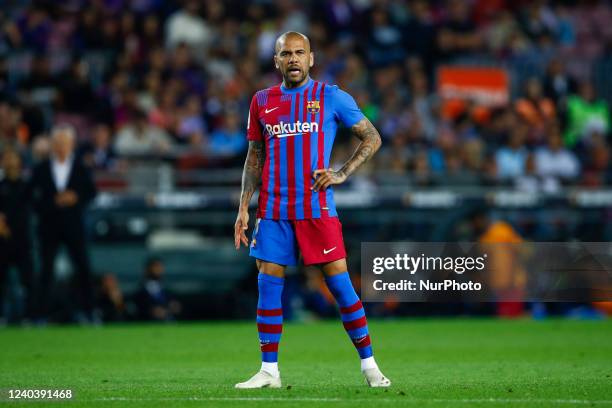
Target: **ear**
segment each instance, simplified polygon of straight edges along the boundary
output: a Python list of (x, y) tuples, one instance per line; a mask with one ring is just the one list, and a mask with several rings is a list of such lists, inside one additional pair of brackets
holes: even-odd
[(310, 52), (309, 63), (309, 67), (311, 67), (312, 68), (314, 64), (314, 53), (312, 52)]
[(276, 69), (280, 69), (277, 56), (275, 55), (274, 54), (273, 61), (274, 59), (274, 64)]

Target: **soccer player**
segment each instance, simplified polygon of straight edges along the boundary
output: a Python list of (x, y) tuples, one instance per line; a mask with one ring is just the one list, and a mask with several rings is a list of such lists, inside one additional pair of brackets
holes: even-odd
[[(335, 207), (332, 186), (343, 182), (377, 151), (381, 143), (380, 135), (371, 123), (362, 113), (351, 96), (337, 87), (310, 79), (309, 70), (315, 64), (308, 37), (298, 32), (286, 32), (276, 40), (274, 60), (275, 67), (282, 73), (283, 83), (257, 92), (251, 102), (247, 130), (249, 146), (243, 172), (240, 205), (235, 227), (235, 245), (238, 250), (242, 244), (249, 246), (246, 234), (249, 219), (248, 208), (252, 195), (261, 183), (256, 221), (250, 247), (250, 255), (255, 258), (259, 272), (258, 279), (259, 299), (257, 309), (257, 324), (262, 355), (262, 369), (246, 382), (236, 384), (236, 388), (281, 387), (281, 381), (278, 366), (278, 350), (283, 320), (281, 299), (286, 265), (297, 265), (299, 249), (305, 265), (318, 265), (325, 275), (327, 285), (339, 305), (343, 324), (361, 359), (361, 370), (369, 387), (387, 387), (392, 383), (382, 373), (375, 362), (363, 306), (353, 287), (348, 273), (341, 227)], [(346, 125), (361, 142), (352, 156), (339, 170), (327, 168), (338, 124)]]

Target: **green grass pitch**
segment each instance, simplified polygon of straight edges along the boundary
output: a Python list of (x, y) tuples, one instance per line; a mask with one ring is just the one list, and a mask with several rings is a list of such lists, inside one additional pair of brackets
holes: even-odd
[(612, 407), (612, 321), (543, 321), (471, 320), (411, 320), (371, 321), (370, 326), (375, 354), (380, 366), (394, 383), (389, 390), (367, 388), (360, 373), (357, 355), (338, 321), (286, 324), (280, 350), (280, 365), (283, 382), (283, 389), (234, 390), (234, 383), (245, 380), (259, 368), (258, 340), (254, 323), (250, 322), (123, 326), (119, 325), (96, 328), (61, 327), (18, 329), (0, 329), (0, 406), (20, 406), (24, 404), (6, 400), (7, 389), (73, 389), (74, 400), (63, 402), (36, 402), (27, 405), (61, 407), (194, 407), (198, 406), (243, 407), (319, 406), (330, 407), (557, 407)]

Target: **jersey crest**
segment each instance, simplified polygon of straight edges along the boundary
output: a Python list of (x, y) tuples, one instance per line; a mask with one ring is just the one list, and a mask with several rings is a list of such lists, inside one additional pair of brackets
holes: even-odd
[(320, 109), (320, 101), (318, 100), (309, 100), (307, 103), (307, 111), (312, 114), (314, 114), (319, 113)]

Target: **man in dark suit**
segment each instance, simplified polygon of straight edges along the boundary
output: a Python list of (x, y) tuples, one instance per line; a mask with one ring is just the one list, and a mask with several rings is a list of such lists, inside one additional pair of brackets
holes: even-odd
[(54, 128), (51, 135), (52, 143), (52, 153), (50, 159), (43, 162), (34, 169), (31, 183), (34, 208), (38, 216), (38, 230), (41, 255), (41, 291), (39, 300), (41, 304), (41, 318), (46, 319), (49, 313), (50, 287), (54, 274), (54, 261), (61, 243), (65, 245), (72, 262), (80, 309), (79, 320), (92, 318), (93, 298), (90, 266), (87, 251), (84, 224), (84, 211), (97, 193), (90, 171), (74, 154), (76, 138), (74, 128), (65, 125)]
[(21, 284), (24, 290), (23, 309), (21, 315), (7, 316), (11, 319), (22, 317), (32, 318), (34, 313), (33, 271), (31, 248), (30, 218), (31, 216), (28, 189), (27, 183), (22, 176), (22, 163), (19, 154), (15, 151), (8, 148), (2, 152), (0, 161), (4, 175), (0, 182), (0, 305), (2, 305), (2, 295), (5, 291), (4, 287), (7, 282), (9, 267), (15, 266), (19, 274)]

